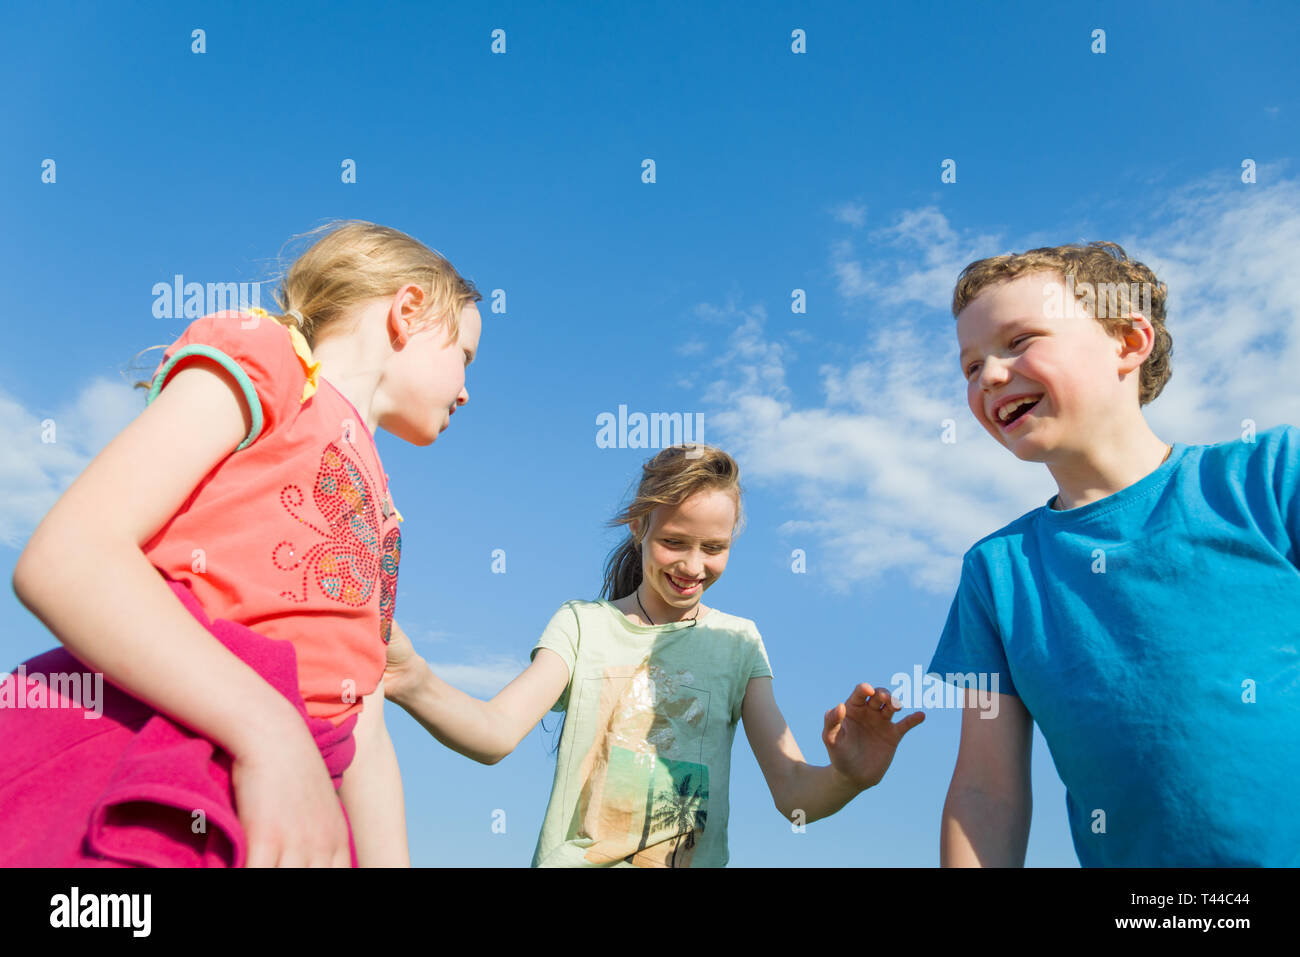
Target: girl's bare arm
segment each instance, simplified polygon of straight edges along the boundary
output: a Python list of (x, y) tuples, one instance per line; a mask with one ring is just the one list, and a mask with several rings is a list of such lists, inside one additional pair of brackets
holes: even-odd
[(408, 637), (394, 620), (388, 649), (389, 663), (385, 678), (388, 696), (414, 717), (438, 740), (446, 746), (480, 763), (495, 764), (512, 751), (529, 731), (540, 721), (560, 697), (569, 681), (568, 667), (559, 655), (545, 648), (539, 650), (531, 665), (490, 701), (483, 701), (458, 690), (438, 677), (421, 657), (415, 653)]
[(177, 372), (155, 400), (101, 452), (63, 494), (32, 535), (15, 566), (12, 585), (19, 599), (76, 657), (116, 685), (220, 745), (236, 759), (233, 774), (250, 848), (249, 865), (325, 863), (349, 863), (346, 829), (329, 777), (304, 721), (291, 704), (252, 669), (224, 647), (187, 612), (142, 552), (142, 546), (178, 511), (201, 480), (241, 442), (249, 427), (249, 411), (233, 378), (212, 363), (190, 364)]
[(363, 699), (363, 707), (354, 730), (357, 753), (343, 776), (339, 792), (346, 808), (354, 837), (359, 865), (363, 867), (410, 867), (410, 862), (401, 776), (396, 754), (384, 720), (384, 689), (382, 680), (378, 688)]

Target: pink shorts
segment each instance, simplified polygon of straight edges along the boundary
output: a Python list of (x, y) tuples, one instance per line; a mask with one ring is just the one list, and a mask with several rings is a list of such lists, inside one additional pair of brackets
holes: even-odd
[[(235, 809), (229, 753), (96, 675), (61, 646), (21, 664), (0, 683), (0, 867), (244, 866), (248, 845)], [(186, 585), (167, 580), (180, 601), (225, 647), (252, 667), (296, 706), (312, 733), (337, 789), (355, 754), (355, 714), (337, 727), (327, 720), (309, 717), (297, 686), (296, 657), (291, 643), (269, 639), (240, 624), (221, 619), (209, 621)], [(348, 823), (352, 862), (356, 866), (356, 851)]]

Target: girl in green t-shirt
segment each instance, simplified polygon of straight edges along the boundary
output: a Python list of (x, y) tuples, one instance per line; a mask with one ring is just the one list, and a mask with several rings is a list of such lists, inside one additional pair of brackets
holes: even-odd
[(528, 668), (490, 701), (475, 699), (440, 680), (394, 621), (384, 682), (386, 697), (402, 706), (443, 744), (482, 763), (493, 764), (511, 752), (549, 710), (566, 712), (553, 789), (533, 861), (534, 866), (722, 866), (728, 859), (726, 836), (730, 752), (736, 725), (742, 718), (750, 744), (780, 813), (799, 825), (829, 816), (883, 777), (901, 737), (925, 718), (920, 711), (894, 723), (899, 708), (886, 690), (863, 683), (825, 715), (823, 737), (830, 765), (808, 765), (775, 701), (766, 653), (754, 622), (704, 606), (701, 595), (721, 577), (742, 518), (738, 465), (726, 452), (707, 446), (673, 446), (646, 462), (636, 497), (610, 524), (627, 526), (631, 534), (609, 557), (600, 600), (565, 602), (545, 628)]

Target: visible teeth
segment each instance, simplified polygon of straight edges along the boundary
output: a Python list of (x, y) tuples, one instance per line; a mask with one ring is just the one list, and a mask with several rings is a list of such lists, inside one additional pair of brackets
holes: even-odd
[(1040, 397), (1031, 397), (1022, 398), (1009, 403), (1001, 408), (998, 413), (1000, 420), (1005, 422), (1009, 416), (1022, 406), (1028, 403), (1035, 403)]

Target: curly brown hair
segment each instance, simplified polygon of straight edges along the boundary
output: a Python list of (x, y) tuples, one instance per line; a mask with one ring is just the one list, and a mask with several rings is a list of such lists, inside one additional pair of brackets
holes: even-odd
[(1036, 248), (1023, 253), (995, 256), (971, 262), (961, 273), (954, 288), (951, 312), (955, 318), (986, 288), (1037, 271), (1051, 271), (1059, 274), (1074, 290), (1079, 307), (1099, 322), (1110, 336), (1114, 336), (1128, 328), (1130, 310), (1141, 314), (1152, 324), (1155, 340), (1151, 352), (1142, 364), (1139, 385), (1139, 405), (1154, 401), (1171, 377), (1172, 338), (1166, 327), (1167, 288), (1145, 264), (1129, 258), (1121, 246), (1113, 242), (1098, 241), (1086, 244)]

